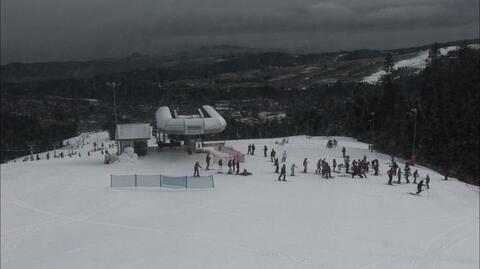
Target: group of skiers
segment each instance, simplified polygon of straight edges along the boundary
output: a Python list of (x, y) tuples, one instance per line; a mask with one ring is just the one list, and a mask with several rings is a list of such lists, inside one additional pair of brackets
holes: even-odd
[(249, 144), (248, 146), (247, 155), (254, 155), (255, 149), (255, 144)]
[[(352, 178), (356, 176), (363, 178), (367, 178), (367, 174), (371, 168), (374, 176), (378, 176), (380, 165), (377, 159), (368, 162), (366, 155), (362, 159), (354, 160), (350, 164), (350, 156), (346, 154), (346, 150), (343, 146), (341, 150), (344, 161), (344, 164), (337, 164), (337, 160), (334, 158), (331, 165), (325, 158), (317, 160), (315, 174), (318, 174), (327, 179), (332, 178), (331, 172), (340, 172), (340, 169), (345, 169), (345, 174), (351, 174)], [(402, 175), (405, 179), (406, 183), (410, 183), (410, 178), (413, 177), (413, 183), (417, 185), (417, 192), (412, 194), (419, 194), (423, 191), (422, 187), (430, 188), (430, 178), (427, 173), (425, 180), (421, 179), (417, 168), (412, 172), (409, 162), (406, 162), (402, 170), (392, 157), (392, 163), (387, 171), (389, 185), (393, 185), (393, 178), (397, 177), (396, 184), (401, 184)], [(283, 150), (281, 159), (277, 158), (277, 154), (274, 148), (271, 148), (270, 155), (270, 160), (275, 168), (274, 173), (279, 174), (278, 181), (286, 181), (287, 165), (286, 166), (287, 156), (287, 151)], [(240, 173), (240, 162), (237, 157), (228, 161), (228, 174), (247, 175), (252, 175), (245, 169)], [(255, 149), (255, 144), (248, 144), (247, 155), (254, 155)], [(194, 176), (199, 176), (199, 169), (202, 168), (197, 160), (194, 166)], [(308, 158), (304, 158), (303, 163), (303, 173), (308, 173)], [(211, 160), (210, 153), (206, 154), (206, 170), (209, 170)], [(297, 165), (293, 163), (290, 167), (290, 176), (294, 176)], [(219, 167), (218, 172), (223, 174), (223, 160), (219, 158), (218, 165)], [(268, 148), (265, 144), (263, 148), (264, 157), (267, 157)], [(337, 145), (337, 140), (329, 140), (328, 145)], [(448, 177), (448, 173), (444, 171), (445, 179)], [(421, 180), (417, 183), (417, 179)]]

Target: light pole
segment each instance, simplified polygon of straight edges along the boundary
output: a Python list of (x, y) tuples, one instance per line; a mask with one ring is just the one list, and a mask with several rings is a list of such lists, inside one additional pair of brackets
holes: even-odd
[(371, 144), (370, 148), (372, 153), (373, 151), (374, 139), (375, 129), (374, 131), (375, 123), (375, 112), (371, 112), (370, 114), (372, 117), (371, 121), (372, 125)]
[(412, 152), (412, 158), (415, 157), (415, 146), (416, 134), (417, 118), (417, 108), (414, 108), (410, 110), (414, 115), (414, 128), (413, 135)]
[(122, 83), (110, 82), (105, 83), (112, 88), (113, 94), (114, 108), (115, 126), (115, 142), (117, 151), (117, 155), (119, 154), (119, 150), (118, 135), (118, 121), (117, 114), (116, 97), (116, 93), (115, 89)]

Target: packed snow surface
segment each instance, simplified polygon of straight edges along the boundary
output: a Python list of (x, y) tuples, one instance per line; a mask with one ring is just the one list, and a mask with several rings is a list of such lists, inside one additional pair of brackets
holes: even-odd
[[(226, 141), (230, 145), (245, 152), (248, 144), (255, 143), (257, 149), (254, 156), (246, 155), (246, 163), (240, 167), (253, 172), (253, 176), (219, 175), (212, 171), (200, 171), (205, 175), (214, 174), (215, 188), (206, 190), (172, 190), (156, 188), (110, 188), (110, 174), (142, 174), (189, 175), (193, 174), (193, 164), (198, 159), (205, 168), (205, 154), (188, 155), (181, 152), (152, 150), (135, 163), (119, 162), (105, 166), (100, 151), (87, 155), (93, 141), (103, 139), (106, 144), (110, 144), (105, 134), (85, 136), (79, 147), (80, 157), (1, 164), (1, 268), (276, 268), (399, 268), (470, 268), (479, 268), (479, 189), (453, 179), (445, 182), (439, 174), (424, 167), (417, 167), (423, 179), (428, 173), (432, 179), (431, 188), (418, 196), (407, 194), (417, 189), (414, 184), (387, 185), (386, 170), (390, 161), (388, 156), (369, 152), (366, 145), (350, 138), (336, 137), (340, 146), (332, 149), (325, 148), (327, 137), (290, 136), (289, 143), (282, 146), (274, 143), (276, 139)], [(345, 147), (352, 160), (366, 156), (369, 160), (379, 158), (381, 175), (353, 179), (343, 173), (333, 173), (335, 178), (327, 180), (313, 173), (318, 158), (326, 158), (330, 163), (334, 157), (341, 164), (341, 146)], [(287, 176), (287, 182), (278, 182), (271, 162), (263, 156), (262, 145), (275, 148), (280, 158), (283, 150), (287, 151), (287, 171), (293, 162), (299, 166), (296, 177)], [(308, 174), (300, 173), (304, 157), (309, 159)]]

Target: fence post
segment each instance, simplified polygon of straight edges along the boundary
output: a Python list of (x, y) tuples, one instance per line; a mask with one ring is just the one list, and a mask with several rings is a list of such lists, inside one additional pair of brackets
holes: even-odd
[(137, 176), (135, 173), (135, 188), (137, 188)]
[(212, 188), (215, 188), (214, 183), (213, 175), (209, 176), (211, 177), (212, 183)]
[(185, 176), (186, 181), (185, 182), (185, 188), (188, 189), (188, 176)]

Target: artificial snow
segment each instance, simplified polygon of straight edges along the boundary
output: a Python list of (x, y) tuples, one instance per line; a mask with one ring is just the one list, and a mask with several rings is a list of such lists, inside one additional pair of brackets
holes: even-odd
[[(390, 160), (388, 155), (369, 152), (367, 145), (347, 137), (334, 137), (340, 146), (332, 149), (326, 148), (328, 137), (289, 136), (289, 143), (281, 146), (274, 143), (282, 138), (227, 141), (229, 145), (245, 153), (249, 143), (254, 143), (257, 149), (254, 156), (246, 155), (246, 162), (240, 165), (254, 174), (248, 177), (216, 173), (216, 164), (209, 171), (201, 170), (200, 175), (214, 175), (216, 188), (207, 190), (168, 190), (157, 188), (110, 188), (110, 175), (150, 175), (191, 176), (196, 159), (205, 168), (205, 154), (188, 155), (184, 152), (152, 149), (134, 163), (121, 161), (105, 166), (100, 150), (86, 156), (93, 142), (111, 144), (103, 133), (82, 138), (86, 145), (77, 149), (82, 157), (1, 164), (1, 268), (251, 268), (391, 268), (395, 269), (416, 268), (479, 268), (479, 188), (454, 180), (443, 181), (440, 174), (421, 166), (417, 167), (422, 178), (428, 173), (432, 179), (431, 188), (417, 197), (407, 193), (417, 190), (414, 184), (387, 185), (386, 173)], [(336, 178), (326, 180), (313, 173), (318, 158), (326, 158), (331, 164), (333, 157), (341, 164), (341, 149), (344, 145), (351, 160), (362, 158), (365, 154), (369, 160), (379, 158), (381, 175), (353, 179), (343, 173), (332, 173)], [(296, 177), (287, 176), (287, 182), (278, 182), (272, 162), (263, 156), (263, 145), (280, 153), (287, 150), (287, 171), (293, 162), (299, 166)], [(305, 156), (309, 161), (308, 174), (300, 173)]]

